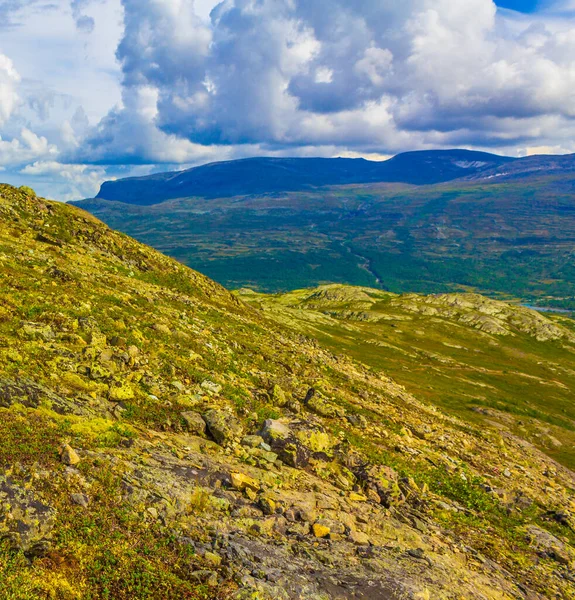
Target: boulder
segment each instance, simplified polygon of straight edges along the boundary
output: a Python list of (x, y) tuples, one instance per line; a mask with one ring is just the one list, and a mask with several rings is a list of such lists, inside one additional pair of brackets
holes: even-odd
[(8, 478), (0, 477), (0, 539), (7, 539), (13, 548), (21, 550), (31, 557), (44, 555), (50, 546), (51, 533), (54, 526), (55, 512), (52, 508), (35, 499), (33, 493), (16, 485)]
[(203, 436), (206, 432), (206, 422), (200, 413), (193, 411), (181, 412), (181, 416), (185, 423), (187, 430), (194, 435)]
[(228, 412), (215, 409), (211, 409), (203, 417), (210, 434), (218, 444), (222, 445), (229, 442), (235, 438), (241, 436), (242, 432), (242, 427), (238, 419), (232, 414)]
[(265, 421), (260, 433), (261, 437), (270, 444), (272, 444), (277, 441), (287, 439), (290, 435), (290, 430), (288, 425), (282, 421), (269, 419)]

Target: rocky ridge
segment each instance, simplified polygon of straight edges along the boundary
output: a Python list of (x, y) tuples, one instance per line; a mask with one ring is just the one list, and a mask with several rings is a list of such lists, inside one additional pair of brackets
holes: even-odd
[[(385, 374), (332, 351), (237, 298), (210, 280), (112, 230), (77, 208), (42, 200), (29, 192), (0, 185), (0, 539), (0, 596), (10, 598), (216, 598), (525, 599), (574, 597), (575, 481), (573, 473), (512, 432), (470, 425), (419, 400)], [(430, 308), (468, 314), (468, 299), (431, 301)], [(509, 327), (533, 327), (531, 321), (510, 322), (502, 308), (493, 316)]]

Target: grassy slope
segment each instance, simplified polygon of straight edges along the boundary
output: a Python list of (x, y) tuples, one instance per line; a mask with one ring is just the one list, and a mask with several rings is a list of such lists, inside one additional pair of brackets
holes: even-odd
[[(0, 478), (7, 477), (57, 511), (50, 552), (31, 562), (3, 542), (0, 552), (0, 597), (9, 599), (48, 598), (227, 598), (242, 584), (258, 598), (276, 598), (296, 580), (316, 587), (329, 575), (399, 585), (404, 594), (381, 597), (510, 599), (522, 594), (518, 584), (547, 596), (572, 594), (571, 567), (575, 562), (573, 509), (574, 475), (508, 431), (474, 426), (422, 404), (382, 373), (326, 350), (301, 334), (302, 325), (277, 323), (284, 311), (268, 315), (246, 305), (209, 279), (116, 232), (74, 207), (48, 202), (0, 185), (0, 433)], [(246, 433), (256, 433), (265, 418), (282, 416), (304, 428), (305, 443), (329, 445), (304, 471), (265, 464), (234, 442), (226, 450), (209, 440), (186, 434), (181, 412), (192, 408), (203, 413), (212, 408), (233, 413)], [(254, 501), (230, 487), (230, 471), (248, 472), (270, 494), (286, 505), (317, 502), (323, 516), (353, 524), (369, 534), (373, 549), (364, 555), (341, 535), (326, 541), (276, 528), (283, 517), (261, 511), (261, 495)], [(391, 466), (404, 478), (392, 487), (391, 507), (349, 500), (350, 489), (363, 490), (349, 460), (354, 457), (374, 467)], [(262, 549), (247, 573), (236, 556), (217, 568), (216, 587), (208, 587), (193, 576), (209, 567), (202, 543), (223, 553), (231, 533), (235, 542)], [(276, 405), (270, 392), (277, 383), (292, 401), (302, 401), (311, 385), (322, 393), (328, 405), (349, 417), (365, 416), (368, 422), (363, 430), (341, 416), (323, 416)], [(566, 546), (557, 555), (545, 554), (526, 536), (526, 527), (535, 524), (555, 533)], [(280, 573), (279, 587), (257, 574), (271, 551), (279, 553), (273, 565), (297, 565), (297, 571)], [(76, 471), (67, 470), (59, 458), (60, 445), (68, 440), (83, 458)], [(41, 390), (11, 399), (9, 381)], [(86, 509), (71, 503), (70, 494), (87, 491), (92, 501)], [(431, 562), (423, 564), (406, 552), (422, 547)], [(221, 391), (209, 394), (202, 385), (208, 379), (222, 386)], [(566, 515), (561, 525), (549, 517), (549, 510)], [(331, 345), (334, 324), (330, 321), (324, 340)], [(207, 474), (202, 486), (187, 473)], [(8, 507), (0, 505), (0, 527)], [(359, 350), (346, 339), (350, 352)]]
[[(575, 338), (569, 337), (575, 323), (568, 318), (552, 317), (552, 321), (526, 309), (515, 308), (509, 313), (497, 302), (490, 302), (470, 296), (470, 307), (455, 312), (450, 304), (441, 300), (411, 295), (397, 296), (374, 290), (332, 286), (321, 290), (303, 290), (281, 295), (240, 294), (243, 298), (285, 318), (290, 325), (316, 337), (336, 351), (343, 352), (377, 369), (383, 370), (417, 396), (474, 424), (492, 420), (531, 441), (572, 469), (575, 465)], [(483, 302), (484, 316), (496, 315), (494, 323), (502, 327), (499, 333), (483, 323), (466, 323), (466, 315), (478, 315)], [(548, 326), (562, 339), (538, 340), (536, 331)], [(516, 323), (509, 322), (514, 312), (521, 316)]]
[(270, 293), (332, 282), (381, 287), (390, 291), (429, 293), (473, 289), (558, 307), (575, 308), (573, 246), (575, 239), (575, 214), (570, 176), (532, 178), (526, 182), (484, 183), (456, 183), (422, 187), (391, 185), (351, 186), (319, 190), (312, 193), (292, 193), (240, 198), (178, 200), (147, 208), (89, 200), (82, 205), (111, 225), (198, 269), (231, 288), (246, 286)]

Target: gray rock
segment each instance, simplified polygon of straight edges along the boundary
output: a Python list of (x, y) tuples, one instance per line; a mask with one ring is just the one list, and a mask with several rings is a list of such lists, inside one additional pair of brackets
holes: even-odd
[(88, 507), (90, 503), (90, 499), (89, 498), (86, 494), (78, 493), (75, 493), (71, 494), (71, 499), (73, 503), (80, 506), (84, 508)]
[(241, 444), (246, 447), (252, 448), (256, 448), (261, 447), (261, 444), (265, 442), (262, 437), (258, 435), (248, 435), (243, 438)]
[(206, 431), (206, 422), (202, 416), (202, 415), (197, 412), (193, 411), (182, 412), (181, 416), (185, 422), (187, 430), (192, 434), (201, 436), (205, 435)]
[(290, 429), (286, 424), (278, 420), (273, 420), (269, 419), (265, 421), (261, 431), (260, 432), (261, 437), (267, 442), (271, 444), (276, 440), (285, 439), (290, 436)]
[(218, 444), (222, 445), (238, 437), (242, 434), (242, 427), (238, 419), (232, 414), (228, 412), (213, 409), (204, 414), (203, 418), (211, 435)]
[(55, 518), (55, 510), (35, 499), (33, 493), (16, 485), (8, 478), (0, 477), (0, 538), (8, 539), (12, 547), (23, 551), (29, 556), (43, 556), (50, 547), (50, 540)]
[(201, 388), (211, 394), (212, 394), (216, 395), (220, 393), (222, 389), (222, 386), (209, 380), (204, 380), (201, 385)]

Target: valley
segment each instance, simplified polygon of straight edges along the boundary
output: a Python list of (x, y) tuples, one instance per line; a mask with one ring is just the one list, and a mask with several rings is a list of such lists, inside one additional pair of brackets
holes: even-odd
[(118, 229), (203, 272), (229, 288), (249, 287), (262, 292), (286, 291), (330, 283), (342, 283), (380, 288), (392, 292), (440, 293), (474, 291), (527, 304), (569, 310), (575, 309), (575, 212), (572, 173), (543, 175), (538, 171), (524, 179), (450, 182), (428, 186), (384, 183), (331, 187), (308, 191), (221, 198), (192, 198), (166, 201), (152, 206), (138, 206), (98, 199), (82, 201), (79, 205)]

